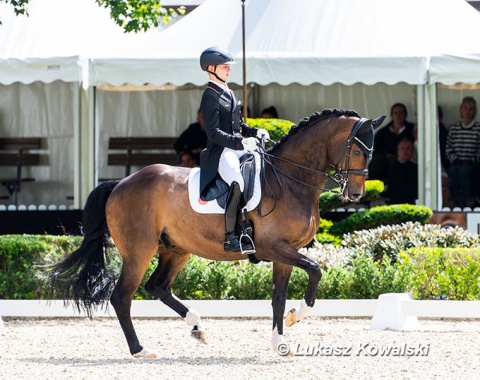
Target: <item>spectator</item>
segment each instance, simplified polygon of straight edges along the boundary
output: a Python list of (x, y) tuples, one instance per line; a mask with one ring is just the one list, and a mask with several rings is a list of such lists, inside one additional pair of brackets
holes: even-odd
[(451, 194), (455, 203), (460, 206), (464, 206), (467, 199), (472, 196), (472, 185), (475, 168), (480, 162), (480, 123), (475, 120), (477, 108), (476, 107), (476, 101), (472, 96), (467, 96), (462, 101), (460, 108), (460, 116), (462, 120), (449, 128), (446, 144), (446, 154), (450, 163), (448, 170), (451, 187)]
[(388, 184), (386, 193), (389, 198), (389, 203), (396, 204), (402, 203), (415, 204), (418, 197), (418, 166), (413, 160), (415, 150), (413, 142), (408, 137), (404, 137), (398, 144), (397, 151), (397, 157), (390, 165), (388, 170), (387, 181)]
[(392, 120), (386, 126), (382, 128), (376, 133), (374, 141), (374, 150), (372, 160), (369, 166), (369, 179), (378, 179), (386, 182), (388, 170), (390, 164), (395, 161), (397, 153), (397, 145), (405, 136), (413, 142), (415, 141), (414, 134), (414, 124), (405, 120), (408, 114), (406, 106), (401, 103), (395, 103), (391, 108), (390, 115)]
[(203, 115), (200, 108), (197, 113), (197, 121), (189, 125), (186, 130), (184, 130), (174, 143), (174, 148), (177, 153), (180, 157), (181, 152), (190, 151), (193, 155), (196, 165), (199, 165), (200, 156), (200, 152), (206, 147), (207, 143), (207, 136), (205, 130), (205, 125)]
[(275, 107), (274, 106), (270, 106), (270, 107), (264, 109), (261, 113), (261, 118), (278, 118), (278, 113)]
[(439, 144), (441, 163), (444, 170), (448, 170), (450, 163), (447, 157), (446, 152), (447, 129), (444, 123), (443, 122), (443, 111), (441, 106), (438, 106), (437, 110), (438, 114), (438, 125), (439, 135), (438, 133), (439, 140)]
[(180, 166), (183, 167), (187, 167), (192, 168), (196, 166), (197, 166), (196, 163), (193, 153), (190, 151), (184, 151), (180, 153)]

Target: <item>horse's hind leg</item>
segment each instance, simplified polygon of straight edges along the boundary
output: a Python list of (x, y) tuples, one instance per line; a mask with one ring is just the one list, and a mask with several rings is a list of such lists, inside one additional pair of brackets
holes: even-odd
[(154, 253), (154, 251), (151, 255), (145, 256), (140, 260), (131, 256), (123, 259), (122, 272), (117, 283), (110, 299), (111, 304), (114, 308), (128, 344), (130, 352), (134, 357), (139, 358), (145, 357), (152, 358), (158, 357), (157, 353), (141, 346), (132, 323), (131, 316), (131, 305), (134, 294), (140, 283)]
[(148, 292), (168, 306), (184, 318), (188, 325), (193, 327), (192, 332), (192, 336), (203, 343), (207, 343), (205, 335), (205, 329), (198, 313), (185, 305), (171, 292), (171, 285), (179, 272), (183, 269), (191, 254), (184, 251), (174, 250), (159, 250), (159, 254), (158, 265), (154, 272), (146, 283), (145, 288)]
[[(273, 318), (272, 347), (275, 351), (279, 351), (279, 345), (284, 344), (283, 331), (283, 319), (285, 308), (286, 298), (289, 280), (291, 275), (292, 266), (285, 265), (277, 263), (273, 263), (273, 294), (272, 298)], [(280, 351), (284, 348), (280, 347)]]

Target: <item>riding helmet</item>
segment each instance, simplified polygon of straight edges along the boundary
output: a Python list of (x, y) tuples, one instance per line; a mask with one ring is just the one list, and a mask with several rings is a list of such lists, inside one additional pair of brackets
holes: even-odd
[(207, 71), (208, 65), (213, 65), (215, 66), (221, 64), (234, 64), (233, 56), (226, 50), (216, 46), (205, 49), (202, 53), (200, 57), (200, 65), (203, 71)]

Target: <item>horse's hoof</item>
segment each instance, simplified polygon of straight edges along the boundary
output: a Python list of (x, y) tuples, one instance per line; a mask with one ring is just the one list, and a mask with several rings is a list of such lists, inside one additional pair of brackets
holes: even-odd
[(133, 357), (136, 358), (158, 358), (159, 356), (159, 354), (155, 351), (150, 350), (145, 348), (143, 348), (140, 352), (133, 354)]
[(206, 339), (206, 332), (204, 331), (200, 331), (196, 326), (192, 329), (191, 334), (192, 338), (204, 344), (208, 344), (207, 340)]
[(290, 327), (294, 324), (298, 322), (296, 318), (296, 310), (297, 309), (293, 308), (287, 314), (285, 318), (285, 325), (288, 327)]

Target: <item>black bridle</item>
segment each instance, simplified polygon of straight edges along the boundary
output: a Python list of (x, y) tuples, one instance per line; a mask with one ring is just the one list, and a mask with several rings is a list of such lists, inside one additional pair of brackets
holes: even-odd
[[(356, 121), (348, 138), (342, 155), (336, 164), (329, 164), (334, 171), (333, 174), (306, 166), (293, 161), (269, 154), (265, 150), (265, 142), (262, 138), (262, 143), (259, 147), (259, 152), (262, 157), (262, 174), (264, 171), (264, 164), (266, 163), (270, 165), (280, 187), (280, 192), (279, 199), (283, 194), (283, 187), (279, 177), (279, 174), (309, 188), (341, 194), (343, 194), (348, 182), (348, 174), (361, 175), (368, 176), (368, 169), (349, 169), (349, 161), (354, 141), (358, 144), (370, 160), (373, 151), (373, 147), (368, 147), (357, 137), (357, 133), (364, 124), (372, 121), (365, 118), (361, 118)], [(325, 175), (339, 186), (340, 190), (329, 189), (310, 184), (292, 176), (279, 168), (272, 160), (272, 159), (284, 162), (296, 167), (316, 174)], [(265, 216), (269, 214), (275, 209), (276, 203), (276, 198), (269, 184), (265, 182), (265, 175), (263, 174), (262, 179), (262, 184), (266, 184), (270, 190), (270, 195), (274, 200), (274, 206)], [(345, 159), (345, 169), (340, 168), (340, 163)], [(257, 212), (261, 218), (261, 204)]]

